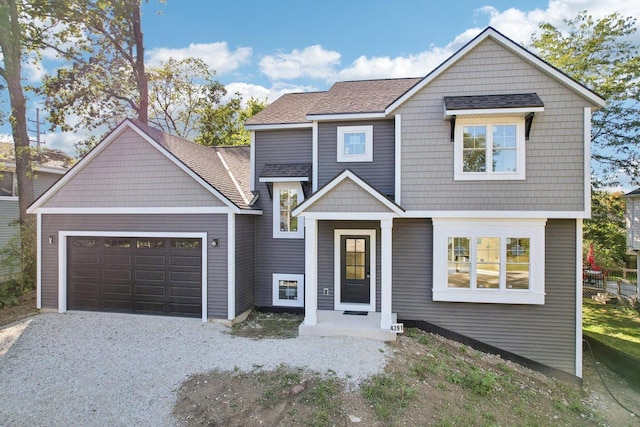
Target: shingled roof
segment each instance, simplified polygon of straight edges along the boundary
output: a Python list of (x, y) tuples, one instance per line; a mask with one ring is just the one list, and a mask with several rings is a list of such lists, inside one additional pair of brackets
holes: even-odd
[[(39, 152), (35, 153), (33, 159), (36, 165), (36, 168), (40, 166), (43, 167), (56, 168), (62, 171), (69, 168), (73, 165), (74, 160), (66, 154), (59, 150), (42, 147)], [(0, 161), (6, 164), (15, 164), (15, 154), (13, 142), (0, 142)]]
[(393, 102), (421, 80), (420, 78), (404, 78), (400, 79), (387, 79), (337, 82), (328, 91), (322, 92), (297, 93), (285, 94), (246, 122), (246, 126), (257, 125), (265, 125), (307, 123), (312, 122), (306, 116), (337, 114), (370, 113), (381, 113)]
[(336, 82), (306, 113), (310, 115), (347, 114), (354, 113), (373, 113), (384, 112), (389, 105), (421, 80), (421, 78), (404, 78), (400, 79), (389, 79), (354, 81)]
[(478, 95), (476, 96), (445, 96), (444, 99), (446, 110), (461, 110), (484, 109), (522, 108), (539, 107), (544, 107), (544, 103), (536, 93), (525, 93), (523, 94)]
[(167, 133), (147, 125), (127, 119), (141, 130), (154, 141), (160, 145), (234, 204), (242, 209), (250, 209), (253, 196), (250, 190), (250, 146), (218, 147), (207, 147)]

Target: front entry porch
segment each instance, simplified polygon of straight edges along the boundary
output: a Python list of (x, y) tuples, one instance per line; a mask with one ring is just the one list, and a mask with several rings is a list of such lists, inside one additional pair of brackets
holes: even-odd
[[(396, 337), (396, 333), (381, 328), (381, 313), (377, 312), (368, 312), (364, 315), (358, 314), (348, 314), (348, 311), (318, 310), (316, 314), (317, 320), (316, 325), (308, 325), (303, 322), (299, 328), (299, 336), (344, 336), (359, 337), (382, 341), (395, 341)], [(395, 323), (397, 319), (395, 314), (392, 314), (392, 322)]]
[(347, 336), (365, 337), (386, 341), (394, 341), (396, 333), (392, 331), (397, 316), (392, 311), (392, 252), (393, 220), (403, 215), (403, 210), (354, 174), (347, 170), (293, 210), (293, 215), (304, 219), (305, 228), (305, 294), (304, 298), (305, 318), (299, 329), (300, 335)]

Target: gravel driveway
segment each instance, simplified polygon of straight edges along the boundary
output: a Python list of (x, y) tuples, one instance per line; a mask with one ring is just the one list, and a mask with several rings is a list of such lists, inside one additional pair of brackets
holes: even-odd
[(175, 401), (174, 392), (189, 375), (217, 369), (250, 371), (258, 366), (269, 369), (285, 364), (295, 367), (304, 367), (323, 373), (331, 368), (339, 376), (356, 382), (383, 369), (388, 351), (383, 343), (364, 339), (304, 337), (285, 340), (254, 340), (226, 335), (223, 326), (190, 319), (80, 312), (62, 314), (42, 314), (0, 331), (0, 347), (24, 329), (10, 349), (0, 357), (0, 424), (15, 426), (171, 426), (177, 423), (170, 415)]

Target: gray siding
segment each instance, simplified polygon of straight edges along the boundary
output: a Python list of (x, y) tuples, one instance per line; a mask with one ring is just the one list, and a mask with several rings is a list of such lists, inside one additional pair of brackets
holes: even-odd
[[(345, 169), (350, 169), (384, 195), (393, 195), (395, 190), (394, 179), (395, 170), (394, 166), (395, 146), (395, 122), (391, 120), (365, 122), (361, 121), (347, 122), (320, 123), (318, 129), (318, 189)], [(337, 162), (337, 126), (358, 126), (360, 125), (373, 125), (373, 162)]]
[(254, 261), (255, 219), (255, 215), (235, 215), (236, 227), (236, 260), (235, 264), (236, 274), (236, 281), (235, 285), (236, 291), (236, 300), (235, 304), (236, 316), (242, 313), (252, 307), (254, 302)]
[(327, 194), (319, 199), (310, 207), (305, 211), (310, 212), (390, 212), (389, 208), (375, 198), (350, 179), (345, 179)]
[[(17, 200), (0, 200), (0, 250), (4, 249), (14, 236), (18, 235), (19, 227), (16, 225), (9, 225), (19, 217), (19, 208)], [(17, 271), (9, 271), (9, 269), (0, 267), (0, 281), (5, 279), (10, 274), (18, 273), (20, 266), (16, 266)]]
[(44, 207), (145, 207), (185, 207), (208, 206), (226, 206), (222, 202), (131, 129), (126, 129), (104, 150), (87, 164), (46, 202)]
[(417, 320), (426, 321), (452, 331), (552, 367), (575, 374), (575, 347), (576, 259), (576, 220), (548, 220), (546, 228), (546, 246), (545, 305), (533, 305), (481, 304), (436, 302), (432, 301), (432, 241), (433, 229), (430, 219), (395, 220), (393, 233), (393, 310), (401, 320)]
[[(378, 221), (318, 221), (318, 309), (323, 310), (334, 310), (335, 283), (335, 261), (334, 257), (335, 251), (334, 229), (349, 229), (376, 230), (376, 240), (375, 244), (376, 252), (376, 311), (380, 312), (381, 278), (381, 233)], [(329, 288), (329, 295), (324, 295), (324, 288)]]
[(35, 178), (33, 183), (34, 189), (34, 195), (36, 199), (41, 195), (50, 187), (58, 181), (63, 175), (54, 174), (43, 172), (35, 171)]
[(48, 241), (48, 235), (58, 236), (58, 231), (103, 231), (126, 232), (206, 232), (209, 240), (216, 237), (220, 239), (220, 247), (214, 248), (209, 245), (207, 249), (208, 257), (208, 316), (214, 318), (227, 318), (227, 218), (227, 214), (209, 215), (50, 215), (44, 214), (42, 220), (42, 292), (42, 307), (58, 309), (58, 244), (50, 245)]
[[(18, 200), (0, 200), (0, 250), (4, 249), (13, 237), (17, 235), (18, 231), (17, 226), (8, 225), (19, 217), (19, 204)], [(38, 197), (59, 179), (63, 176), (61, 175), (40, 172), (36, 172), (33, 183), (34, 187), (34, 194), (36, 198)], [(0, 267), (0, 280), (3, 280), (8, 274), (14, 274), (19, 272), (19, 266), (16, 271), (10, 272), (8, 269)]]
[[(584, 179), (583, 108), (593, 106), (573, 91), (488, 38), (401, 106), (396, 112), (402, 115), (402, 206), (409, 210), (483, 210), (582, 211), (584, 207)], [(544, 112), (535, 114), (529, 141), (526, 141), (526, 181), (454, 181), (454, 145), (450, 140), (450, 122), (443, 120), (443, 96), (504, 94), (536, 92), (545, 103)]]
[(304, 256), (304, 239), (273, 239), (273, 207), (266, 183), (259, 183), (259, 176), (265, 164), (294, 163), (312, 163), (312, 136), (311, 129), (296, 129), (292, 130), (257, 131), (255, 135), (255, 157), (256, 167), (255, 188), (259, 191), (260, 197), (257, 202), (258, 207), (263, 210), (263, 215), (256, 217), (255, 262), (255, 306), (268, 307), (272, 306), (272, 278), (274, 273), (293, 274), (304, 274), (305, 265)]

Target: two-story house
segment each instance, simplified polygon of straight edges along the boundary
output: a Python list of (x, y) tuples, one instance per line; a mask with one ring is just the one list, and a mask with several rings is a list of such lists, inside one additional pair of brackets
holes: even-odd
[(300, 334), (359, 335), (392, 341), (397, 321), (417, 325), (562, 375), (581, 376), (581, 261), (582, 219), (590, 216), (590, 122), (592, 110), (605, 104), (600, 97), (490, 27), (425, 77), (341, 82), (323, 92), (284, 95), (246, 123), (252, 134), (251, 147), (205, 148), (127, 119), (29, 209), (39, 217), (39, 305), (57, 311), (80, 309), (192, 316), (233, 322), (240, 320), (254, 307), (305, 312)]

